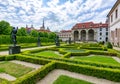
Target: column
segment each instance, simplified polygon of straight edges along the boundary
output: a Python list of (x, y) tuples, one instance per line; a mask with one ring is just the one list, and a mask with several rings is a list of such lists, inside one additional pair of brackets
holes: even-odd
[(86, 30), (86, 41), (88, 41), (88, 30)]

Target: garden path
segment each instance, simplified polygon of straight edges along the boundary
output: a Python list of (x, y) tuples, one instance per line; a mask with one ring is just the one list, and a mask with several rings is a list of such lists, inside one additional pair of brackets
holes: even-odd
[(17, 79), (16, 78), (8, 74), (4, 73), (0, 73), (0, 78), (1, 78), (5, 79), (9, 81), (13, 81)]
[[(43, 48), (47, 48), (54, 47), (56, 45), (53, 45), (49, 46), (45, 46), (39, 47), (29, 48), (21, 49), (21, 51), (30, 50), (38, 49)], [(9, 51), (0, 51), (0, 55), (9, 55)]]
[(83, 80), (96, 84), (120, 84), (120, 82), (115, 82), (108, 80), (95, 77), (85, 75), (72, 72), (64, 70), (58, 69), (56, 69), (52, 71), (46, 76), (41, 80), (38, 82), (36, 83), (39, 84), (53, 84), (53, 83), (60, 75), (64, 75), (79, 79)]

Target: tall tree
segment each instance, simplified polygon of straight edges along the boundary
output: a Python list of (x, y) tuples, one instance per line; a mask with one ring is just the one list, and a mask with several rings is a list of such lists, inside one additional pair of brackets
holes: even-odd
[(33, 29), (30, 33), (31, 36), (38, 37), (38, 31), (34, 30)]
[(27, 36), (27, 32), (25, 28), (24, 27), (20, 27), (22, 28), (18, 29), (17, 35), (20, 36)]
[(10, 29), (11, 31), (10, 27), (11, 28), (9, 23), (3, 20), (1, 21), (0, 22), (0, 34), (8, 34), (8, 31), (10, 31), (9, 34), (11, 32)]

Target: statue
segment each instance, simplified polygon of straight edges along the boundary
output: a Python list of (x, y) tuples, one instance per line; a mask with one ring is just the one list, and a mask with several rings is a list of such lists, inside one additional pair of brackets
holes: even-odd
[(16, 46), (17, 43), (16, 39), (16, 35), (18, 28), (17, 26), (17, 28), (13, 27), (11, 34), (12, 41), (14, 46)]
[(13, 27), (11, 34), (11, 38), (13, 43), (13, 46), (9, 46), (9, 54), (16, 54), (21, 52), (20, 49), (21, 47), (17, 45), (15, 44), (17, 44), (16, 37), (17, 32), (18, 28), (17, 26), (17, 28)]
[(56, 35), (56, 39), (55, 40), (56, 46), (60, 46), (59, 37), (60, 36)]
[(70, 36), (68, 42), (69, 40), (69, 44), (71, 44), (71, 38)]
[(41, 45), (40, 40), (40, 32), (38, 35), (38, 47)]

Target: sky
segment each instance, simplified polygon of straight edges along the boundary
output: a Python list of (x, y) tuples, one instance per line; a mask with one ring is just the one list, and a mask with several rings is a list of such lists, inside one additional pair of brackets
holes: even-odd
[(106, 17), (112, 7), (117, 0), (0, 0), (0, 21), (3, 20), (4, 20), (10, 23), (11, 25), (12, 26), (17, 27), (18, 25), (19, 29), (21, 27), (26, 27), (26, 23), (29, 27), (32, 25), (34, 26), (34, 28), (38, 29), (42, 26), (43, 18), (44, 20), (46, 29), (48, 27), (49, 27), (51, 31), (69, 30), (70, 29), (77, 23), (85, 22), (89, 22), (92, 21), (96, 23), (103, 22), (103, 24), (106, 20)]

